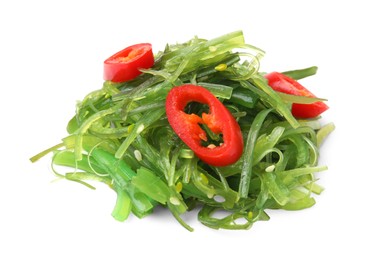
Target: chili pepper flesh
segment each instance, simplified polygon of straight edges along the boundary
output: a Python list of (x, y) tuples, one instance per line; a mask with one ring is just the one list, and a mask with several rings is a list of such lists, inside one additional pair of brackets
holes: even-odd
[[(240, 157), (243, 151), (243, 137), (239, 126), (235, 119), (219, 100), (210, 92), (202, 87), (188, 84), (172, 88), (167, 96), (166, 103), (166, 113), (170, 125), (176, 133), (189, 148), (195, 152), (196, 156), (209, 165), (218, 166), (226, 166), (235, 163)], [(203, 112), (201, 117), (195, 114), (188, 114), (184, 112), (185, 107), (192, 101), (204, 104), (208, 104), (209, 109), (208, 113)], [(215, 135), (222, 134), (224, 139), (217, 145), (202, 146), (201, 141), (208, 141), (206, 132), (201, 128), (199, 124), (205, 124)]]
[(115, 82), (123, 82), (131, 80), (135, 78), (141, 74), (140, 69), (146, 69), (152, 67), (154, 63), (154, 57), (152, 52), (152, 48), (151, 44), (145, 43), (140, 44), (136, 44), (128, 47), (116, 53), (104, 61), (104, 79), (109, 80)]
[[(303, 86), (297, 81), (290, 77), (284, 74), (276, 72), (270, 73), (264, 76), (268, 79), (268, 83), (274, 90), (285, 93), (298, 96), (310, 97), (314, 97), (316, 96)], [(304, 104), (292, 103), (292, 113), (295, 117), (300, 118), (313, 118), (318, 116), (330, 108), (323, 102), (320, 101), (309, 104)]]

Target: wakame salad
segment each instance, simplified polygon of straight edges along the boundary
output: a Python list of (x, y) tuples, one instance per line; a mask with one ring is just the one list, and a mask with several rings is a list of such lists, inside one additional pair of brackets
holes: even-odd
[[(327, 135), (334, 130), (334, 123), (321, 124), (321, 114), (328, 109), (325, 100), (317, 97), (299, 83), (300, 79), (314, 75), (318, 67), (282, 72), (260, 72), (259, 67), (264, 51), (245, 42), (242, 31), (235, 31), (210, 40), (195, 37), (185, 43), (170, 44), (154, 55), (151, 44), (143, 43), (130, 46), (104, 61), (104, 80), (103, 87), (88, 94), (76, 105), (76, 113), (67, 124), (67, 133), (60, 143), (32, 157), (32, 163), (52, 152), (52, 162), (53, 170), (57, 177), (83, 184), (94, 190), (94, 182), (101, 182), (117, 193), (117, 199), (111, 215), (118, 221), (125, 221), (131, 213), (140, 218), (150, 215), (156, 207), (166, 207), (186, 230), (193, 230), (181, 217), (187, 211), (198, 210), (198, 221), (213, 229), (249, 229), (256, 221), (269, 219), (266, 209), (301, 210), (315, 205), (314, 194), (320, 194), (323, 189), (317, 182), (316, 173), (327, 170), (326, 166), (318, 165), (320, 146)], [(215, 212), (225, 211), (224, 217), (217, 217)]]

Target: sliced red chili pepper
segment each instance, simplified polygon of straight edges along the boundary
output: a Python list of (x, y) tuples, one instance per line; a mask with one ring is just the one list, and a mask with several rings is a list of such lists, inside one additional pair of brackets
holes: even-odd
[[(269, 86), (270, 86), (276, 91), (288, 94), (300, 96), (313, 97), (317, 97), (297, 81), (281, 73), (277, 72), (273, 72), (265, 75), (266, 79), (267, 78)], [(301, 118), (313, 118), (318, 116), (329, 108), (324, 102), (319, 101), (309, 104), (298, 104), (296, 103), (292, 104), (292, 113), (294, 117)]]
[(154, 57), (151, 44), (145, 43), (140, 44), (132, 45), (118, 52), (110, 57), (104, 61), (104, 80), (109, 80), (115, 82), (123, 82), (131, 80), (137, 77), (142, 72), (138, 69), (146, 69), (152, 67), (154, 63)]
[[(208, 90), (200, 86), (187, 84), (182, 86), (174, 87), (168, 94), (166, 100), (166, 112), (170, 125), (183, 142), (204, 162), (214, 166), (225, 166), (234, 163), (241, 157), (243, 150), (243, 140), (241, 131), (239, 125), (228, 109)], [(202, 113), (201, 117), (195, 114), (188, 114), (184, 111), (186, 106), (191, 102), (196, 102), (209, 105), (209, 113)], [(201, 128), (200, 124), (205, 124), (210, 130), (216, 134), (222, 134), (223, 142), (219, 145), (215, 145), (203, 146), (203, 141), (207, 142), (207, 133)]]

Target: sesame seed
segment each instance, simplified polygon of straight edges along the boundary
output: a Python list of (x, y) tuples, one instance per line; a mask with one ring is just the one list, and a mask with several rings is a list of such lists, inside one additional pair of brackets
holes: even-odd
[(142, 125), (139, 125), (136, 131), (137, 134), (141, 133), (144, 129), (145, 128), (144, 124), (140, 124)]
[(137, 161), (141, 161), (142, 159), (142, 155), (140, 151), (139, 150), (135, 150), (134, 153), (134, 155)]
[(179, 181), (176, 185), (176, 190), (178, 193), (181, 192), (181, 191), (183, 187), (182, 183), (180, 182)]
[(223, 71), (227, 69), (227, 64), (223, 63), (220, 64), (215, 67), (215, 70), (219, 71)]
[(224, 197), (219, 195), (216, 195), (212, 198), (217, 202), (221, 203), (225, 202), (225, 198)]
[(175, 197), (170, 197), (169, 202), (170, 200), (170, 204), (171, 203), (174, 205), (180, 205), (181, 203), (179, 199)]
[(207, 147), (207, 148), (212, 149), (216, 148), (216, 145), (212, 144), (209, 144)]
[(275, 165), (269, 165), (271, 166), (266, 167), (265, 171), (268, 172), (273, 172), (275, 168)]

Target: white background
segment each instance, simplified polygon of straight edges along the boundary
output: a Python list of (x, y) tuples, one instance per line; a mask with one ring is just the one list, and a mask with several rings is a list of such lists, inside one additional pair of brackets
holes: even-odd
[[(0, 105), (1, 121), (0, 161), (0, 259), (131, 259), (228, 259), (330, 259), (344, 258), (371, 259), (371, 190), (372, 176), (370, 154), (372, 142), (370, 125), (371, 23), (369, 1), (196, 1), (192, 0), (176, 1), (40, 1), (17, 0), (0, 2)], [(100, 88), (102, 83), (102, 63), (105, 58), (129, 45), (140, 42), (152, 42), (155, 51), (159, 51), (168, 43), (183, 42), (197, 35), (208, 39), (239, 29), (244, 31), (246, 41), (265, 50), (266, 54), (261, 65), (263, 71), (295, 69), (316, 65), (320, 68), (316, 76), (306, 81), (306, 86), (319, 96), (328, 98), (330, 109), (323, 116), (324, 122), (334, 121), (337, 128), (321, 149), (321, 163), (329, 165), (329, 170), (318, 175), (321, 183), (326, 189), (312, 209), (295, 212), (270, 211), (271, 221), (257, 223), (248, 231), (211, 230), (197, 222), (195, 212), (183, 217), (196, 230), (191, 233), (183, 229), (167, 211), (159, 210), (153, 215), (141, 220), (131, 216), (126, 223), (117, 222), (110, 215), (116, 197), (113, 191), (99, 184), (95, 191), (67, 181), (53, 182), (49, 156), (33, 165), (27, 158), (56, 143), (66, 134), (65, 127), (75, 108), (75, 102), (91, 91)]]

